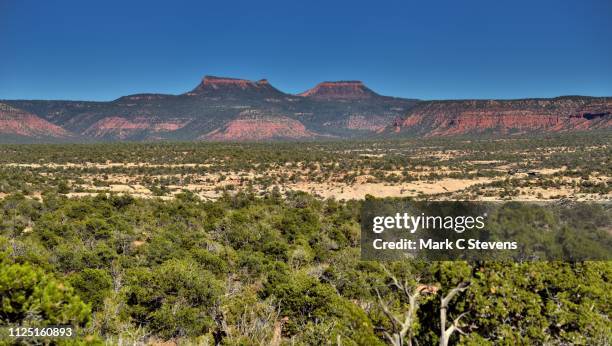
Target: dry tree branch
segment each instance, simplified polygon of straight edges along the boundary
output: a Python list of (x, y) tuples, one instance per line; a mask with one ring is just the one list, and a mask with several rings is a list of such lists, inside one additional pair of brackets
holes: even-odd
[(418, 285), (419, 279), (417, 276), (415, 285), (410, 285), (407, 278), (401, 281), (394, 275), (383, 265), (383, 269), (392, 282), (391, 286), (395, 286), (408, 300), (409, 307), (402, 317), (399, 317), (392, 312), (387, 304), (382, 300), (379, 290), (375, 289), (380, 307), (387, 318), (391, 321), (392, 329), (391, 333), (384, 331), (383, 334), (394, 346), (412, 345), (413, 332), (412, 327), (414, 323), (418, 306), (418, 299), (424, 290), (423, 285)]
[(448, 306), (452, 299), (458, 294), (467, 290), (470, 284), (469, 282), (462, 282), (454, 288), (449, 291), (446, 295), (441, 297), (440, 316), (440, 329), (441, 333), (440, 338), (440, 346), (447, 346), (450, 338), (453, 333), (457, 331), (461, 334), (465, 335), (465, 333), (460, 329), (459, 324), (460, 319), (465, 316), (468, 312), (464, 312), (457, 317), (451, 324), (448, 328), (446, 327), (447, 319), (447, 314)]

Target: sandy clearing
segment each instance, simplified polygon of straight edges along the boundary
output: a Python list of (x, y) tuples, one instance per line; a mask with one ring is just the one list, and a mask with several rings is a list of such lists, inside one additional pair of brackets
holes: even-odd
[(496, 164), (505, 163), (505, 161), (497, 160), (473, 160), (471, 161), (466, 161), (467, 164), (486, 165), (484, 164)]
[(363, 199), (367, 194), (377, 197), (398, 197), (417, 196), (421, 194), (429, 195), (436, 194), (461, 191), (473, 185), (490, 183), (492, 179), (483, 178), (481, 179), (444, 179), (433, 182), (426, 182), (422, 181), (416, 182), (395, 184), (375, 183), (368, 183), (366, 182), (349, 186), (336, 184), (323, 183), (323, 184), (310, 182), (294, 184), (288, 184), (286, 189), (315, 193), (325, 198), (347, 199)]

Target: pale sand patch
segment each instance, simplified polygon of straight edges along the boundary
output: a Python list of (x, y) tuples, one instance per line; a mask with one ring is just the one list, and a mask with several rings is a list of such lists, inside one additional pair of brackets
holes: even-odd
[(371, 195), (377, 197), (398, 197), (417, 196), (421, 194), (427, 195), (461, 191), (473, 185), (490, 183), (492, 179), (485, 178), (477, 179), (452, 179), (448, 178), (433, 182), (420, 181), (416, 182), (395, 184), (375, 183), (369, 183), (365, 182), (351, 186), (341, 185), (334, 185), (326, 183), (321, 184), (308, 182), (295, 184), (288, 184), (286, 189), (315, 193), (325, 198), (346, 199), (363, 199), (367, 195)]
[(415, 157), (422, 158), (430, 157), (438, 159), (444, 161), (444, 160), (448, 160), (462, 156), (465, 156), (467, 153), (463, 151), (455, 150), (447, 150), (443, 152), (441, 151), (423, 151), (416, 153)]
[(385, 156), (387, 154), (359, 154), (359, 156), (364, 157), (371, 157), (380, 158)]
[(466, 163), (471, 164), (496, 164), (505, 162), (506, 161), (496, 160), (475, 160), (471, 161), (466, 161)]
[(141, 185), (136, 185), (138, 184), (132, 185), (113, 184), (111, 185), (110, 186), (110, 191), (113, 192), (133, 193), (140, 194), (151, 194), (151, 191), (145, 187)]
[(134, 240), (131, 244), (133, 248), (137, 248), (145, 244), (147, 242), (139, 240)]
[(563, 166), (559, 168), (550, 168), (536, 169), (532, 170), (543, 175), (551, 175), (560, 172), (566, 171), (567, 170), (567, 166)]

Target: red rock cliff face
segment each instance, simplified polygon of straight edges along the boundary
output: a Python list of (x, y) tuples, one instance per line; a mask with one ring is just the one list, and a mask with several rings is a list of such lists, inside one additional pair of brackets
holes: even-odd
[(249, 80), (223, 77), (205, 76), (197, 87), (187, 94), (191, 96), (213, 94), (217, 95), (225, 93), (229, 94), (238, 92), (265, 93), (276, 93), (283, 94), (273, 87), (265, 78), (258, 81), (253, 81)]
[(299, 96), (316, 98), (319, 99), (362, 99), (376, 96), (378, 95), (368, 88), (360, 81), (339, 81), (335, 82), (323, 82), (308, 91), (299, 94)]
[(255, 110), (248, 110), (241, 113), (238, 118), (231, 121), (222, 127), (200, 137), (199, 139), (217, 141), (257, 141), (275, 139), (306, 139), (315, 137), (316, 134), (308, 130), (300, 121), (283, 116), (277, 115), (267, 115)]
[(553, 99), (536, 99), (499, 101), (493, 100), (433, 101), (425, 102), (411, 110), (405, 118), (396, 121), (394, 125), (394, 132), (410, 132), (421, 135), (430, 136), (438, 136), (472, 134), (488, 132), (503, 134), (514, 133), (543, 132), (554, 132), (603, 128), (608, 128), (612, 126), (612, 99), (572, 97), (565, 97)]
[(154, 117), (149, 117), (141, 116), (128, 119), (128, 118), (116, 116), (110, 116), (99, 120), (84, 131), (83, 135), (97, 138), (104, 137), (111, 137), (121, 139), (127, 139), (140, 132), (145, 131), (154, 133), (175, 131), (184, 127), (190, 120), (177, 118), (169, 119), (158, 119)]
[(349, 115), (344, 119), (336, 121), (332, 121), (323, 123), (323, 126), (326, 126), (340, 128), (344, 128), (352, 130), (358, 130), (375, 132), (379, 132), (384, 129), (390, 124), (392, 120), (392, 116), (381, 116), (374, 114), (352, 114), (354, 115)]
[(0, 133), (22, 136), (26, 137), (41, 138), (51, 137), (62, 138), (66, 138), (71, 136), (71, 134), (62, 128), (51, 123), (37, 116), (1, 103), (0, 104)]

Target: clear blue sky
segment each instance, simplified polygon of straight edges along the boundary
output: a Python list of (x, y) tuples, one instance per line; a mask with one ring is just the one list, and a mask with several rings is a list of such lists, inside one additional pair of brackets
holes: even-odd
[(268, 78), (273, 85), (286, 92), (301, 92), (324, 80), (359, 79), (381, 94), (425, 99), (546, 97), (571, 94), (612, 96), (612, 0), (543, 0), (355, 1), (158, 1), (56, 1), (0, 0), (0, 98), (111, 100), (123, 95), (141, 92), (182, 93), (194, 87), (205, 74), (253, 79)]

